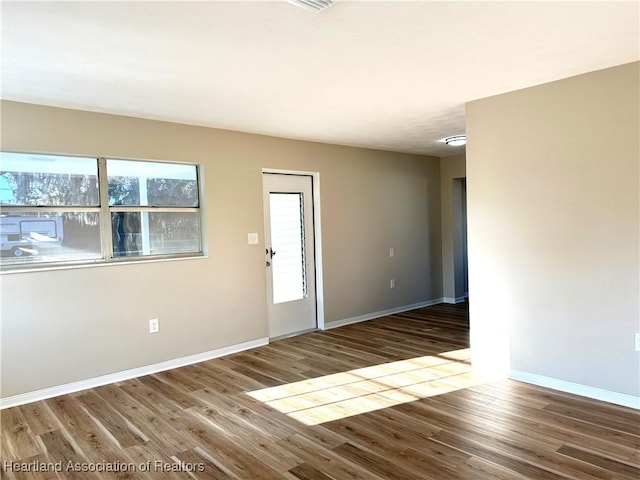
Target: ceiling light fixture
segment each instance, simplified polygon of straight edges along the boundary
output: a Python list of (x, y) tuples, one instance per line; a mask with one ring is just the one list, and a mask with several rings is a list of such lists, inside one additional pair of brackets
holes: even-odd
[(311, 10), (318, 12), (323, 10), (333, 5), (333, 0), (287, 0), (288, 2), (306, 9)]
[(454, 146), (461, 146), (466, 144), (467, 143), (467, 139), (466, 135), (454, 135), (456, 136), (451, 136), (444, 139), (444, 141), (447, 145)]

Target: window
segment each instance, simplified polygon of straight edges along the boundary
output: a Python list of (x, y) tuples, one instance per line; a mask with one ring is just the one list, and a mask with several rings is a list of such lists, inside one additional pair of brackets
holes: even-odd
[(198, 255), (202, 254), (198, 166), (186, 164), (1, 152), (0, 157), (0, 265), (5, 269), (45, 264), (111, 261), (134, 259)]
[(111, 221), (112, 249), (114, 257), (189, 253), (201, 251), (200, 244), (200, 223), (197, 172), (195, 165), (158, 163), (107, 159), (106, 163), (108, 183), (108, 199)]

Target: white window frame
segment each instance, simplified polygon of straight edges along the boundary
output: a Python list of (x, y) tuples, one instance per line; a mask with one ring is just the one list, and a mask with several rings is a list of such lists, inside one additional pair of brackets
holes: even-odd
[[(205, 246), (204, 241), (203, 188), (202, 184), (201, 165), (195, 163), (161, 160), (138, 159), (114, 157), (98, 157), (44, 153), (22, 152), (2, 150), (2, 152), (71, 158), (75, 157), (96, 159), (97, 167), (99, 202), (99, 206), (36, 206), (4, 205), (0, 207), (3, 213), (8, 214), (12, 212), (29, 213), (48, 213), (57, 214), (71, 212), (90, 212), (99, 214), (101, 255), (99, 258), (11, 264), (0, 264), (0, 274), (24, 271), (46, 270), (99, 265), (109, 265), (127, 263), (140, 263), (164, 260), (189, 259), (204, 257)], [(109, 198), (107, 160), (124, 160), (132, 162), (164, 163), (178, 165), (187, 165), (195, 167), (196, 175), (198, 202), (198, 207), (146, 206), (109, 206)], [(153, 254), (144, 254), (132, 256), (114, 256), (111, 216), (113, 212), (132, 212), (136, 213), (163, 212), (181, 213), (182, 212), (197, 213), (199, 224), (199, 251), (179, 253)]]

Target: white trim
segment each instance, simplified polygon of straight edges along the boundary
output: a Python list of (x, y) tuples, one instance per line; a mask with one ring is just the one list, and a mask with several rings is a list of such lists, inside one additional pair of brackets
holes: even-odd
[(155, 373), (205, 361), (223, 356), (266, 345), (269, 343), (269, 339), (265, 337), (258, 339), (213, 350), (140, 367), (100, 376), (88, 379), (6, 397), (0, 399), (0, 409), (3, 409), (75, 392), (130, 379)]
[(317, 329), (325, 329), (324, 305), (323, 272), (321, 225), (320, 178), (320, 173), (316, 172), (312, 174), (313, 184), (314, 237), (316, 277), (316, 303)]
[(454, 304), (463, 303), (468, 296), (466, 293), (465, 295), (458, 297), (443, 297), (443, 303), (452, 304)]
[(632, 395), (619, 393), (571, 382), (549, 377), (515, 370), (511, 370), (509, 376), (511, 379), (569, 393), (578, 395), (614, 404), (636, 409), (640, 409), (640, 398)]
[(304, 176), (310, 176), (319, 175), (319, 173), (314, 171), (304, 171), (284, 169), (266, 168), (262, 168), (262, 173), (283, 174), (289, 175)]
[(325, 330), (331, 329), (351, 324), (357, 323), (407, 311), (443, 303), (443, 297), (413, 304), (370, 313), (331, 322), (325, 325)]
[(100, 258), (99, 259), (84, 261), (78, 261), (78, 263), (50, 264), (19, 269), (5, 270), (0, 268), (0, 275), (8, 275), (30, 273), (36, 273), (52, 271), (88, 268), (101, 267), (108, 267), (116, 265), (128, 265), (152, 263), (207, 259), (210, 257), (206, 254), (188, 254), (184, 256), (175, 256), (159, 258), (149, 258), (139, 257), (135, 260), (118, 260), (107, 262)]

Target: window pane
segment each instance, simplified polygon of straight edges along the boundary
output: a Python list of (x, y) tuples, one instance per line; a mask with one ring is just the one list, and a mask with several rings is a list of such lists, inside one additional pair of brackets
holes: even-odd
[(98, 212), (73, 212), (41, 214), (35, 213), (17, 213), (0, 215), (0, 248), (2, 252), (1, 265), (31, 264), (36, 263), (86, 260), (101, 258), (101, 251), (99, 217)]
[(140, 206), (140, 196), (139, 179), (135, 177), (117, 176), (108, 175), (108, 184), (109, 206), (116, 206), (122, 205), (129, 206)]
[(304, 262), (304, 240), (302, 195), (298, 193), (270, 193), (270, 220), (272, 248), (276, 251), (272, 260), (273, 292), (273, 300), (274, 304), (301, 299), (306, 296), (306, 284)]
[(111, 216), (112, 222), (112, 230), (113, 252), (113, 257), (134, 256), (138, 256), (142, 255), (142, 213), (138, 212), (112, 212)]
[(188, 253), (196, 253), (201, 251), (200, 240), (200, 230), (199, 213), (193, 212), (149, 212), (149, 218), (150, 244), (151, 254)]
[(147, 195), (149, 205), (158, 206), (198, 206), (198, 192), (196, 180), (189, 180), (165, 178), (149, 178), (147, 181)]
[(99, 206), (97, 164), (97, 159), (93, 158), (69, 157), (0, 152), (0, 204), (5, 205), (30, 206)]
[(110, 206), (127, 205), (152, 206), (172, 206), (195, 207), (199, 205), (198, 196), (197, 170), (195, 165), (189, 165), (153, 162), (117, 160), (107, 160), (107, 166), (109, 190), (109, 202)]
[(112, 212), (113, 251), (114, 257), (192, 253), (201, 253), (199, 212)]

